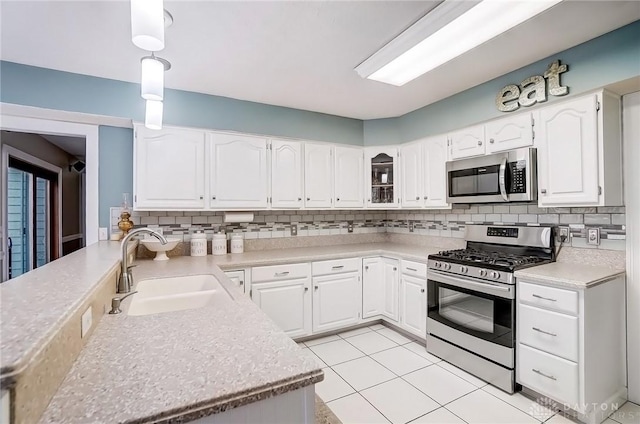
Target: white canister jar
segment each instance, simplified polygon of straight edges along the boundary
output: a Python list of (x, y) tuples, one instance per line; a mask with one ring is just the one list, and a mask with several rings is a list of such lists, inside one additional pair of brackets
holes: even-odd
[(227, 238), (225, 233), (217, 233), (213, 235), (212, 244), (212, 255), (225, 255), (227, 252)]
[(241, 234), (232, 234), (231, 237), (230, 246), (231, 244), (231, 252), (232, 254), (237, 253), (243, 253), (244, 251), (244, 242), (243, 235)]
[(207, 256), (207, 245), (206, 234), (201, 231), (197, 231), (191, 235), (190, 248), (190, 256)]

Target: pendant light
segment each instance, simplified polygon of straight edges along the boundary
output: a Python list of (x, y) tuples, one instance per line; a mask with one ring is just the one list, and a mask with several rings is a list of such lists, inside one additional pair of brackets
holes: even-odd
[(167, 60), (157, 57), (152, 52), (151, 56), (146, 56), (141, 59), (141, 97), (146, 100), (153, 100), (162, 101), (163, 99), (164, 83), (164, 71), (171, 69), (171, 64)]
[(144, 50), (151, 51), (159, 51), (165, 48), (165, 43), (164, 38), (165, 22), (163, 0), (131, 0), (131, 17), (132, 39), (133, 44)]
[(147, 100), (146, 102), (145, 123), (145, 127), (149, 129), (156, 130), (162, 129), (163, 109), (163, 102), (154, 100)]

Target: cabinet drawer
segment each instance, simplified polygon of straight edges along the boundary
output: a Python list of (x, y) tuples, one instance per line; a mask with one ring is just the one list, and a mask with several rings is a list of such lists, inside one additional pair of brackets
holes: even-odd
[(326, 275), (346, 272), (359, 271), (361, 267), (361, 258), (348, 258), (350, 259), (345, 259), (322, 261), (312, 263), (312, 276)]
[(561, 289), (523, 282), (519, 282), (518, 293), (518, 298), (519, 302), (524, 303), (543, 308), (576, 315), (578, 314), (578, 293), (575, 291)]
[(579, 379), (578, 364), (524, 345), (519, 344), (519, 358), (517, 362), (518, 382), (523, 385), (551, 398), (557, 401), (573, 405), (577, 405), (579, 401)]
[(426, 279), (427, 277), (427, 264), (421, 263), (411, 261), (401, 260), (401, 270), (402, 274), (414, 276), (419, 278)]
[(527, 345), (572, 361), (578, 361), (578, 349), (579, 345), (578, 336), (578, 318), (576, 317), (545, 310), (521, 304), (518, 310), (518, 330), (519, 342)]
[(310, 275), (309, 263), (298, 263), (300, 264), (276, 265), (272, 266), (256, 267), (252, 268), (252, 282), (276, 281), (281, 280), (297, 278), (304, 278)]

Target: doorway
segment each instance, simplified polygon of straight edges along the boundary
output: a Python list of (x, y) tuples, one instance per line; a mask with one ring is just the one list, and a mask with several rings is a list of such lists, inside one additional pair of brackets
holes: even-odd
[(57, 200), (60, 187), (58, 183), (58, 176), (61, 170), (53, 167), (46, 169), (28, 162), (9, 156), (7, 172), (7, 197), (8, 279), (16, 277), (45, 264), (59, 257), (58, 223), (59, 221)]

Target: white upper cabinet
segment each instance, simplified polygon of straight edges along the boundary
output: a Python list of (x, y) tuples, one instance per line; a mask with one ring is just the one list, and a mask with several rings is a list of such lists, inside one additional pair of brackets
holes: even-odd
[(304, 206), (307, 208), (332, 208), (334, 174), (333, 167), (333, 146), (328, 144), (312, 143), (306, 142), (304, 148), (304, 155), (305, 159), (304, 170), (304, 185), (305, 199)]
[(372, 148), (365, 148), (366, 179), (367, 185), (367, 199), (366, 206), (372, 208), (394, 208), (400, 205), (398, 185), (398, 148), (394, 147), (386, 147)]
[(446, 164), (448, 157), (447, 140), (445, 135), (428, 138), (422, 143), (424, 156), (424, 168), (423, 172), (424, 184), (424, 205), (428, 208), (449, 208), (450, 206), (447, 202), (447, 185)]
[(146, 129), (143, 125), (136, 125), (134, 141), (134, 208), (138, 210), (161, 209), (178, 209), (182, 210), (203, 209), (205, 205), (205, 136), (203, 131), (166, 127), (162, 130), (158, 131)]
[(534, 113), (522, 113), (491, 121), (485, 125), (486, 138), (488, 141), (486, 148), (486, 153), (492, 153), (533, 146), (534, 138), (533, 128), (534, 122)]
[(400, 166), (401, 182), (401, 203), (402, 207), (409, 207), (418, 208), (423, 206), (424, 202), (423, 171), (425, 167), (429, 166), (429, 162), (423, 159), (422, 147), (422, 143), (413, 143), (400, 146), (400, 157), (401, 162)]
[(621, 142), (620, 103), (618, 96), (605, 92), (600, 92), (540, 109), (539, 125), (536, 125), (538, 154), (538, 197), (540, 206), (614, 206), (622, 204)]
[(449, 135), (451, 147), (451, 156), (452, 160), (485, 154), (485, 125), (475, 125), (450, 133)]
[(211, 208), (240, 208), (244, 209), (259, 208), (266, 208), (268, 204), (269, 172), (267, 156), (267, 138), (221, 133), (210, 133), (210, 151), (211, 165), (209, 170), (210, 176), (210, 202)]
[(303, 206), (303, 166), (302, 143), (297, 141), (272, 140), (271, 149), (271, 206), (274, 208), (299, 208)]
[(363, 185), (363, 178), (364, 174), (363, 163), (363, 153), (361, 148), (335, 146), (335, 164), (334, 168), (335, 174), (335, 201), (334, 206), (337, 208), (362, 208), (364, 204)]

